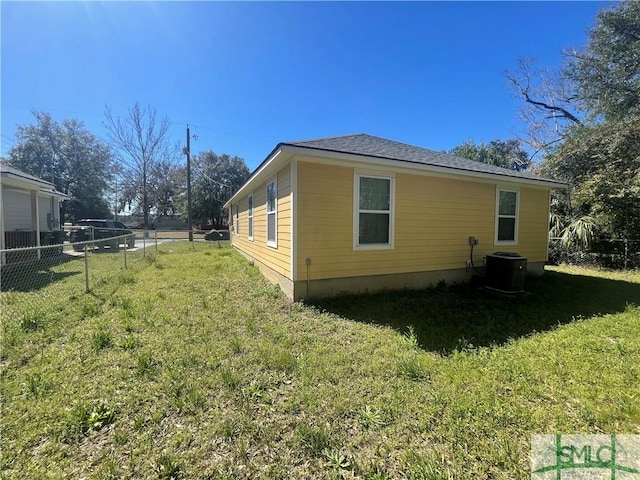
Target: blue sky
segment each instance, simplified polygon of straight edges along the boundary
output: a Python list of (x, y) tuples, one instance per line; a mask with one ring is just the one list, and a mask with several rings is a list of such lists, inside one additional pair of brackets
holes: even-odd
[(32, 110), (47, 111), (57, 120), (77, 117), (98, 137), (106, 138), (102, 124), (105, 105), (121, 116), (136, 102), (151, 106), (171, 121), (171, 139), (184, 146), (187, 123), (198, 138), (192, 142), (192, 153), (209, 150), (243, 157), (252, 171), (278, 142), (355, 133), (367, 133), (436, 150), (447, 150), (469, 139), (484, 141), (513, 138), (513, 132), (521, 127), (517, 114), (518, 104), (502, 72), (515, 67), (518, 57), (536, 56), (542, 66), (559, 67), (562, 49), (583, 46), (598, 11), (613, 4), (600, 2), (311, 2), (259, 3), (237, 2), (80, 2), (3, 2), (1, 6), (1, 152), (4, 156), (15, 141), (16, 124), (33, 123)]

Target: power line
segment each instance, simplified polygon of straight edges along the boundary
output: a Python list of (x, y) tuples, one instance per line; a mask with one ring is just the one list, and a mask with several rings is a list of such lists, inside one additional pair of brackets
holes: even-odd
[[(54, 112), (63, 112), (77, 115), (81, 115), (95, 117), (103, 117), (103, 113), (98, 114), (96, 113), (84, 112), (55, 108), (49, 108), (12, 104), (3, 103), (3, 107), (26, 109), (30, 111), (45, 112), (53, 111)], [(272, 142), (272, 140), (267, 139), (230, 131), (221, 130), (214, 127), (194, 124), (189, 123), (190, 126), (200, 128), (214, 132), (238, 137), (253, 140), (268, 142)], [(169, 119), (168, 123), (176, 126), (183, 127), (188, 124), (186, 122), (169, 121)]]

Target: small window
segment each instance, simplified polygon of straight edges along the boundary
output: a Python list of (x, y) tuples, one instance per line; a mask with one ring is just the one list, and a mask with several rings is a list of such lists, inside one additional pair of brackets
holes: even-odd
[(496, 203), (496, 231), (495, 244), (517, 244), (517, 239), (518, 218), (519, 198), (519, 191), (498, 189)]
[(276, 180), (274, 180), (267, 185), (266, 190), (266, 201), (267, 223), (267, 245), (273, 247), (277, 247), (277, 184)]
[(236, 204), (235, 215), (235, 220), (236, 232), (235, 230), (236, 235), (240, 235), (239, 213), (239, 204)]
[(253, 195), (249, 195), (248, 200), (248, 236), (249, 240), (253, 241)]
[(356, 237), (354, 240), (355, 248), (391, 248), (393, 244), (393, 211), (394, 179), (390, 177), (361, 175), (357, 173), (355, 185), (356, 190), (354, 210), (355, 216), (354, 221), (355, 229), (354, 233)]

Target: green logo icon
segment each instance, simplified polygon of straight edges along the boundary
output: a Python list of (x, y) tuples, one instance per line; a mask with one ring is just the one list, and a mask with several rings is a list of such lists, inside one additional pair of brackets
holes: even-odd
[(570, 480), (574, 479), (605, 480), (640, 480), (640, 435), (533, 435), (531, 443), (531, 464), (532, 480)]

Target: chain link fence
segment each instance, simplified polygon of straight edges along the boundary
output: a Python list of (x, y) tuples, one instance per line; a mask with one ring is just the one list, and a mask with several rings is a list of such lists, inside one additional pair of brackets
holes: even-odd
[[(153, 254), (165, 243), (189, 241), (189, 231), (173, 231), (169, 232), (140, 230), (133, 233), (134, 239), (130, 233), (116, 237), (57, 245), (0, 250), (0, 258), (2, 262), (0, 274), (0, 310), (3, 318), (11, 318), (29, 311), (36, 312), (47, 304), (72, 301), (102, 284), (117, 275), (125, 275), (122, 280), (126, 282), (126, 271)], [(204, 241), (204, 234), (192, 233), (193, 241), (188, 248), (195, 250), (228, 246), (229, 242), (219, 239), (212, 241)]]
[(549, 245), (549, 262), (556, 265), (564, 264), (577, 266), (627, 270), (640, 268), (640, 239), (601, 239), (593, 241), (588, 251), (576, 246), (565, 246), (560, 238), (551, 238)]

